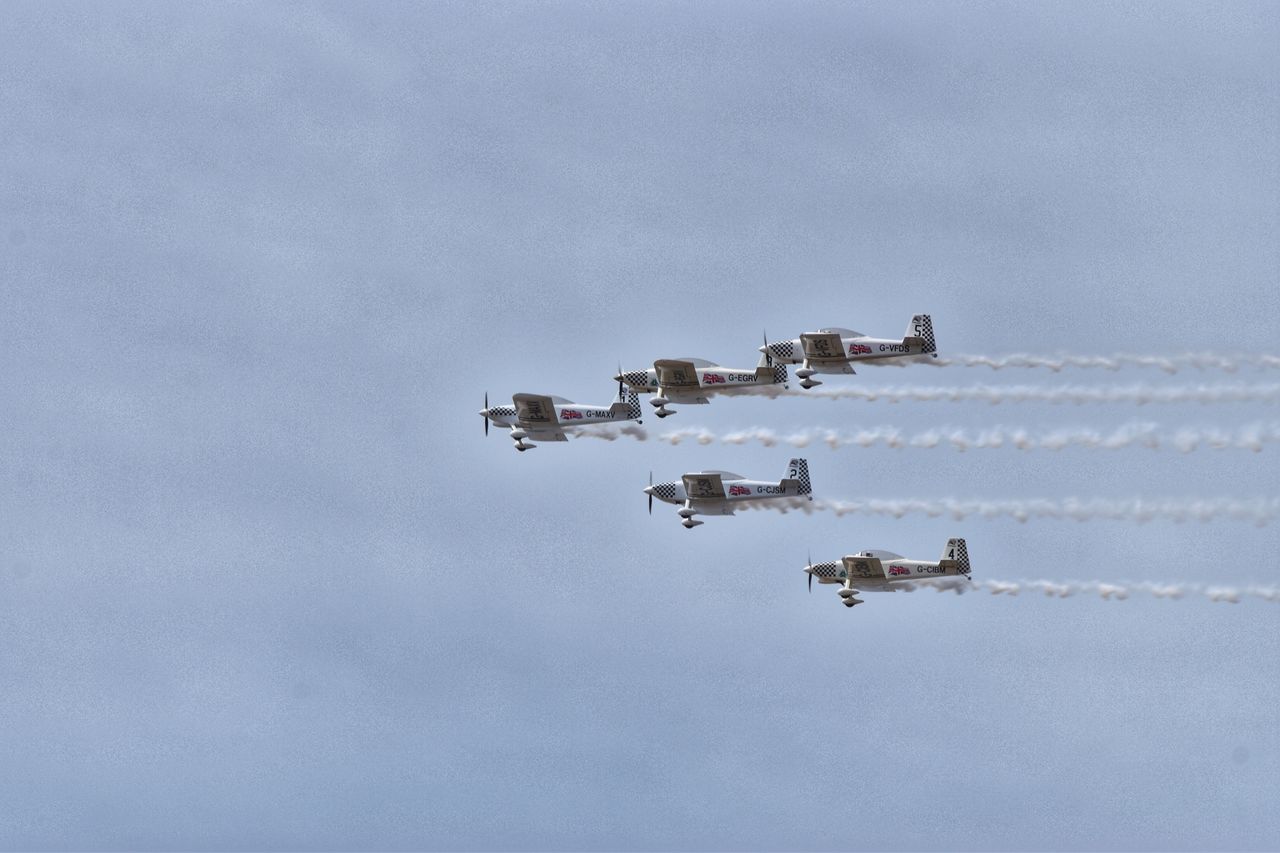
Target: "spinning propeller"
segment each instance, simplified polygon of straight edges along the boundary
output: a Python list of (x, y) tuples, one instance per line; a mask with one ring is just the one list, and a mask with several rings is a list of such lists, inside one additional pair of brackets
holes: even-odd
[(489, 408), (487, 391), (486, 390), (484, 400), (484, 409), (483, 413), (484, 417), (484, 431), (486, 436), (489, 434)]

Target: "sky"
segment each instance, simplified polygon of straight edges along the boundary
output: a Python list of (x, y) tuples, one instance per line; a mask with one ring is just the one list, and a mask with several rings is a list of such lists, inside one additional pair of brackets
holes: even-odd
[[(645, 422), (650, 441), (580, 439), (517, 455), (500, 428), (485, 438), (479, 408), (522, 391), (607, 403), (617, 369), (685, 355), (751, 368), (760, 342), (832, 325), (893, 338), (915, 313), (932, 314), (940, 355), (1274, 354), (1280, 289), (1280, 7), (1273, 3), (13, 4), (0, 39), (0, 763), (0, 849), (992, 849), (1274, 849), (1280, 846), (1280, 605), (1261, 600), (938, 593), (878, 595), (847, 611), (829, 586), (806, 592), (804, 563), (875, 547), (935, 559), (949, 536), (966, 537), (976, 578), (1275, 587), (1280, 539), (1274, 522), (745, 513), (685, 531), (667, 504), (647, 515), (644, 483), (710, 467), (773, 479), (803, 453), (820, 499), (1277, 499), (1277, 449), (844, 447), (661, 442), (666, 430), (943, 429), (1242, 430), (1276, 425), (1276, 400), (1178, 404), (724, 399)], [(1276, 384), (1276, 369), (992, 369), (951, 363), (833, 376), (822, 389), (1006, 386), (1169, 389)]]

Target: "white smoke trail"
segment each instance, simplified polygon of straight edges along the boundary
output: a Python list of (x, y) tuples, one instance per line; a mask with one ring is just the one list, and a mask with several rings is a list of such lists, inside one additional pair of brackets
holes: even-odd
[[(1214, 370), (1234, 373), (1243, 368), (1270, 369), (1280, 368), (1280, 356), (1264, 354), (1244, 354), (1188, 353), (1172, 355), (1148, 355), (1119, 353), (1109, 356), (1069, 355), (1041, 356), (1026, 354), (1014, 354), (999, 356), (964, 354), (921, 360), (919, 362), (940, 366), (985, 367), (995, 370), (1009, 369), (1047, 369), (1056, 373), (1067, 368), (1118, 370), (1127, 367), (1156, 368), (1168, 374), (1190, 369), (1203, 371)], [(875, 365), (894, 364), (894, 359), (883, 362), (867, 362)]]
[(909, 435), (897, 427), (887, 426), (842, 432), (833, 428), (813, 428), (784, 433), (761, 427), (738, 429), (719, 435), (704, 427), (691, 427), (651, 436), (635, 434), (639, 440), (652, 440), (675, 445), (690, 442), (706, 445), (714, 443), (741, 445), (753, 442), (769, 447), (786, 444), (799, 449), (821, 442), (831, 448), (884, 446), (895, 449), (909, 448), (928, 449), (943, 447), (962, 452), (973, 449), (1060, 450), (1071, 448), (1114, 450), (1135, 447), (1157, 450), (1171, 449), (1186, 453), (1201, 449), (1238, 449), (1260, 452), (1265, 445), (1280, 442), (1280, 424), (1251, 424), (1229, 431), (1219, 428), (1182, 428), (1172, 432), (1162, 432), (1156, 424), (1134, 422), (1106, 432), (1088, 428), (1060, 428), (1034, 433), (1025, 428), (997, 426), (973, 432), (951, 427), (932, 428)]
[(639, 441), (648, 441), (648, 431), (642, 426), (628, 423), (620, 426), (601, 424), (567, 428), (565, 431), (567, 435), (584, 438), (595, 438), (613, 442), (623, 436), (632, 437)]
[(968, 580), (957, 576), (932, 579), (923, 579), (902, 584), (899, 588), (909, 591), (916, 588), (932, 588), (938, 591), (953, 591), (959, 594), (970, 591), (986, 591), (993, 595), (1017, 596), (1020, 592), (1039, 593), (1052, 598), (1066, 598), (1078, 595), (1095, 595), (1106, 600), (1126, 600), (1131, 594), (1148, 595), (1158, 598), (1178, 600), (1187, 597), (1201, 596), (1213, 602), (1240, 603), (1246, 596), (1280, 604), (1280, 587), (1259, 587), (1206, 586), (1192, 583), (1169, 582), (1165, 583), (1118, 581), (1069, 581), (1025, 580), (1011, 581), (988, 579)]
[(932, 517), (949, 517), (960, 521), (972, 515), (988, 519), (1011, 518), (1023, 523), (1031, 519), (1073, 520), (1080, 521), (1104, 519), (1143, 523), (1156, 520), (1209, 522), (1224, 519), (1250, 522), (1263, 527), (1280, 516), (1280, 498), (1258, 498), (1246, 500), (1230, 498), (1145, 500), (1141, 499), (1018, 499), (996, 500), (968, 499), (873, 499), (850, 501), (796, 498), (780, 498), (771, 500), (742, 502), (743, 509), (834, 513), (838, 518), (847, 515), (879, 515), (900, 518), (910, 514), (922, 514)]
[(821, 388), (806, 390), (763, 387), (758, 391), (762, 395), (892, 402), (984, 402), (992, 405), (1013, 402), (1038, 402), (1058, 404), (1119, 403), (1147, 404), (1168, 403), (1193, 403), (1280, 402), (1280, 383), (1179, 386), (1158, 386), (1138, 384), (1123, 386), (1090, 386), (980, 385), (947, 387), (927, 386)]

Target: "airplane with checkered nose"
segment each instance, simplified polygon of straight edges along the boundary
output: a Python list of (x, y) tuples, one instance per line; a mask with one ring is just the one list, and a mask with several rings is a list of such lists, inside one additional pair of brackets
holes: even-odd
[(524, 393), (513, 394), (512, 406), (489, 406), (487, 391), (485, 395), (485, 408), (478, 413), (485, 418), (485, 434), (488, 435), (490, 422), (510, 428), (510, 437), (515, 441), (515, 449), (522, 452), (536, 446), (532, 442), (567, 441), (565, 429), (583, 425), (632, 421), (641, 423), (642, 410), (637, 392), (629, 390), (624, 397), (621, 383), (619, 383), (619, 400), (607, 406), (595, 406), (573, 402), (562, 397)]
[(655, 407), (658, 418), (664, 418), (676, 413), (668, 408), (668, 404), (708, 404), (712, 395), (725, 394), (748, 393), (769, 387), (788, 387), (787, 367), (783, 364), (775, 364), (771, 354), (763, 353), (758, 366), (752, 370), (728, 368), (704, 359), (688, 357), (656, 360), (652, 369), (644, 370), (620, 370), (614, 379), (641, 393), (654, 393), (649, 403)]
[(649, 486), (643, 490), (649, 495), (649, 513), (652, 514), (654, 498), (668, 503), (683, 504), (679, 512), (683, 526), (689, 529), (704, 523), (695, 519), (694, 515), (730, 515), (745, 502), (785, 499), (807, 496), (812, 500), (807, 459), (791, 459), (785, 477), (777, 482), (749, 480), (740, 475), (724, 471), (712, 470), (685, 474), (678, 482), (653, 483), (651, 473)]
[(927, 355), (937, 358), (935, 339), (930, 315), (914, 315), (901, 340), (871, 338), (857, 331), (841, 328), (826, 328), (803, 334), (797, 339), (766, 344), (759, 349), (763, 354), (782, 364), (802, 364), (795, 372), (803, 388), (808, 389), (823, 383), (811, 378), (816, 374), (855, 374), (853, 363), (861, 361), (880, 361), (890, 359), (918, 360)]
[(935, 562), (908, 559), (889, 551), (869, 550), (846, 556), (839, 561), (828, 561), (815, 564), (810, 560), (804, 570), (809, 576), (810, 592), (815, 576), (821, 584), (842, 584), (838, 593), (846, 607), (851, 608), (864, 602), (854, 596), (862, 592), (889, 592), (914, 589), (918, 581), (947, 577), (970, 577), (970, 565), (966, 541), (962, 538), (952, 538), (947, 541), (940, 560)]

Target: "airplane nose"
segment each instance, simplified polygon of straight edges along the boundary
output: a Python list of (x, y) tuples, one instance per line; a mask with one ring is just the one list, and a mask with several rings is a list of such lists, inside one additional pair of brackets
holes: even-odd
[(478, 412), (478, 414), (483, 417), (488, 417), (489, 415), (489, 410), (487, 409), (483, 409)]
[(613, 377), (613, 381), (617, 381), (621, 382), (622, 380), (622, 374), (618, 374)]
[(652, 495), (654, 492), (654, 487), (651, 485), (644, 488), (644, 493)]

